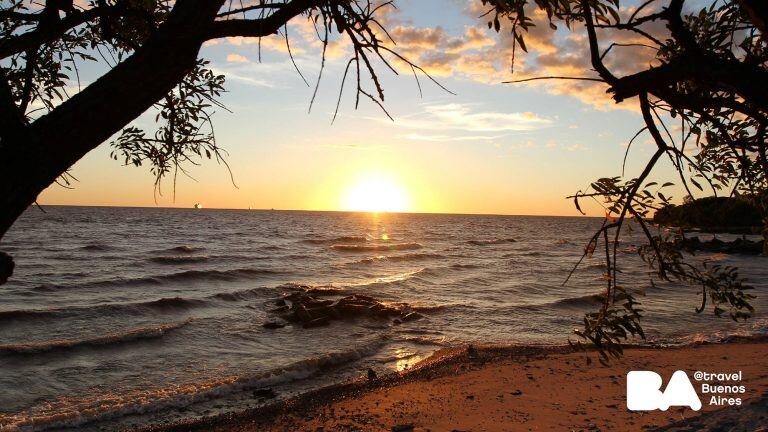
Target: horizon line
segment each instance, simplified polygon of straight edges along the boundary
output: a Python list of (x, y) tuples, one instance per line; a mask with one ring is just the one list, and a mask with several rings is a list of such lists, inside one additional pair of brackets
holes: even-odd
[(602, 216), (592, 216), (579, 214), (573, 215), (531, 214), (486, 213), (456, 212), (424, 212), (412, 211), (396, 212), (384, 211), (378, 212), (343, 210), (329, 210), (295, 209), (256, 208), (205, 207), (199, 208), (181, 206), (151, 206), (129, 205), (99, 205), (77, 204), (48, 204), (36, 203), (26, 208), (29, 210), (37, 206), (44, 210), (43, 207), (83, 207), (106, 208), (123, 208), (146, 209), (182, 209), (203, 211), (210, 210), (264, 211), (265, 212), (273, 211), (294, 212), (331, 213), (348, 213), (371, 214), (397, 214), (446, 215), (469, 216), (511, 216), (534, 217), (569, 217), (592, 218), (602, 218)]

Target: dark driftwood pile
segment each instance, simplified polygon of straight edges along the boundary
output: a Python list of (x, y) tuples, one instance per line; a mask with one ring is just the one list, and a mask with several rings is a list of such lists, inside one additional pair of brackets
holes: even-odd
[[(301, 287), (302, 290), (285, 295), (274, 302), (276, 308), (270, 311), (280, 316), (280, 320), (269, 320), (262, 325), (267, 328), (280, 328), (285, 326), (287, 322), (300, 324), (305, 328), (309, 328), (328, 325), (330, 321), (363, 317), (385, 319), (392, 319), (395, 324), (419, 319), (424, 316), (407, 305), (386, 305), (372, 297), (360, 294), (355, 294), (339, 297), (341, 291), (337, 290), (314, 289), (307, 287)], [(330, 296), (339, 298), (321, 298)]]

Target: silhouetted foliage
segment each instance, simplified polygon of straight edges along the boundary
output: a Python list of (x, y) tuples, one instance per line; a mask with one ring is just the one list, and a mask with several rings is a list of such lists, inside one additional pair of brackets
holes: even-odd
[(679, 205), (671, 204), (657, 210), (654, 216), (654, 222), (661, 225), (688, 228), (711, 228), (722, 231), (732, 228), (742, 228), (757, 227), (762, 226), (762, 217), (758, 208), (749, 200), (727, 197), (704, 197)]
[[(325, 65), (325, 51), (331, 37), (345, 38), (351, 45), (351, 55), (343, 75), (337, 105), (338, 109), (348, 76), (353, 77), (355, 108), (365, 98), (383, 109), (384, 90), (377, 72), (382, 67), (398, 74), (393, 62), (407, 66), (416, 77), (419, 72), (439, 86), (427, 73), (391, 48), (395, 45), (379, 20), (381, 12), (393, 7), (392, 1), (356, 0), (258, 0), (254, 2), (223, 0), (88, 0), (84, 2), (61, 1), (4, 0), (0, 5), (0, 240), (24, 209), (34, 203), (38, 194), (55, 181), (67, 187), (72, 177), (67, 173), (71, 166), (88, 152), (111, 138), (112, 158), (134, 166), (148, 165), (155, 179), (156, 193), (168, 175), (175, 181), (177, 174), (207, 158), (226, 164), (223, 151), (216, 143), (212, 117), (217, 109), (227, 109), (217, 100), (224, 90), (224, 77), (214, 73), (198, 55), (203, 42), (226, 37), (284, 37), (292, 59), (286, 23), (301, 16), (310, 22), (323, 48), (320, 71), (310, 105), (314, 100)], [(86, 85), (80, 79), (79, 69), (86, 63), (98, 63), (106, 72), (97, 80)], [(154, 110), (155, 131), (146, 131), (131, 122), (147, 110)], [(9, 277), (9, 270), (0, 279)]]
[(155, 179), (156, 190), (160, 191), (161, 182), (167, 174), (173, 172), (174, 184), (179, 169), (186, 174), (185, 165), (196, 164), (195, 159), (212, 158), (225, 163), (220, 149), (216, 143), (210, 109), (217, 106), (224, 108), (217, 99), (224, 90), (225, 76), (215, 74), (207, 68), (208, 62), (200, 60), (192, 72), (187, 74), (175, 88), (155, 104), (156, 114), (154, 118), (159, 127), (151, 137), (145, 131), (134, 126), (126, 127), (117, 138), (110, 143), (113, 149), (111, 156), (116, 160), (122, 159), (126, 165), (141, 166), (148, 161)]
[[(571, 31), (584, 33), (588, 42), (588, 53), (594, 75), (579, 77), (542, 77), (533, 79), (583, 80), (603, 82), (616, 103), (638, 103), (645, 125), (627, 145), (627, 154), (638, 135), (648, 134), (657, 147), (638, 176), (602, 178), (571, 197), (580, 211), (580, 200), (588, 198), (603, 204), (606, 215), (605, 223), (585, 247), (585, 256), (603, 248), (607, 269), (604, 301), (600, 310), (585, 317), (584, 328), (576, 334), (598, 347), (601, 362), (621, 354), (621, 342), (632, 336), (644, 337), (640, 324), (641, 312), (636, 296), (643, 291), (621, 285), (617, 250), (628, 219), (635, 220), (649, 242), (640, 252), (660, 280), (686, 282), (702, 286), (702, 312), (708, 297), (716, 316), (727, 310), (733, 319), (746, 319), (751, 311), (746, 292), (749, 288), (734, 268), (695, 265), (674, 246), (674, 238), (656, 233), (646, 220), (657, 210), (672, 202), (673, 198), (666, 191), (673, 183), (648, 182), (648, 178), (661, 159), (668, 159), (677, 171), (679, 182), (689, 196), (704, 192), (705, 186), (714, 195), (721, 193), (752, 199), (764, 226), (768, 225), (765, 195), (768, 170), (766, 131), (768, 124), (768, 83), (768, 35), (764, 31), (768, 13), (759, 0), (712, 0), (703, 8), (699, 2), (646, 0), (637, 7), (621, 10), (618, 0), (482, 0), (489, 8), (489, 27), (499, 31), (508, 25), (518, 48), (527, 51), (525, 40), (528, 29), (535, 24), (530, 17), (537, 8), (545, 13), (553, 30), (562, 23)], [(621, 75), (619, 70), (611, 70), (609, 59), (619, 50), (655, 50), (655, 59), (645, 69)], [(627, 43), (626, 35), (640, 40)]]

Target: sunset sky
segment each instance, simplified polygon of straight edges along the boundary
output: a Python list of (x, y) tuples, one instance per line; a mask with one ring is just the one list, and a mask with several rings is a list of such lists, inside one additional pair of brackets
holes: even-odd
[[(41, 195), (40, 204), (155, 206), (191, 207), (196, 202), (208, 208), (263, 208), (323, 210), (354, 210), (370, 208), (366, 191), (373, 190), (394, 207), (381, 209), (426, 212), (576, 215), (577, 211), (566, 197), (599, 177), (619, 175), (626, 143), (643, 124), (631, 101), (614, 107), (598, 84), (571, 81), (501, 84), (507, 79), (556, 74), (590, 76), (584, 50), (585, 42), (581, 33), (551, 32), (544, 26), (535, 28), (528, 41), (529, 55), (520, 55), (511, 74), (511, 37), (487, 31), (479, 1), (453, 0), (397, 0), (398, 10), (383, 17), (403, 54), (428, 70), (456, 96), (449, 94), (422, 77), (423, 98), (409, 69), (398, 77), (379, 66), (385, 87), (386, 107), (396, 121), (390, 121), (373, 103), (363, 101), (355, 111), (352, 80), (348, 80), (338, 119), (330, 125), (349, 48), (343, 43), (332, 44), (315, 106), (307, 113), (312, 93), (290, 63), (282, 36), (262, 40), (262, 60), (259, 64), (257, 40), (227, 39), (205, 45), (201, 56), (211, 60), (214, 69), (228, 77), (223, 102), (233, 113), (220, 110), (214, 115), (218, 144), (228, 151), (236, 188), (224, 167), (209, 160), (189, 170), (196, 180), (179, 177), (174, 201), (171, 182), (164, 183), (163, 197), (154, 198), (152, 177), (147, 168), (124, 167), (109, 157), (109, 145), (103, 145), (77, 164), (71, 173), (78, 179), (71, 190), (54, 185)], [(309, 23), (301, 16), (288, 27), (296, 63), (312, 85), (320, 68), (320, 46)], [(637, 173), (654, 147), (644, 136), (632, 147), (627, 174)], [(631, 70), (633, 64), (647, 65), (649, 53), (617, 52), (609, 63), (623, 71)], [(84, 72), (83, 80), (94, 79), (99, 71), (94, 66)], [(659, 169), (659, 178), (671, 179), (668, 166)], [(144, 117), (136, 123), (151, 130), (151, 122)], [(600, 207), (593, 207), (591, 214), (601, 215)]]

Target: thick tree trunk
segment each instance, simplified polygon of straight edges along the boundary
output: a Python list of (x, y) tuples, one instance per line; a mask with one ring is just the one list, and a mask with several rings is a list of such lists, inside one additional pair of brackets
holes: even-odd
[[(257, 20), (239, 19), (216, 21), (216, 15), (225, 0), (177, 0), (167, 20), (134, 54), (88, 87), (30, 125), (24, 125), (20, 115), (15, 115), (15, 106), (3, 76), (0, 76), (0, 242), (15, 221), (36, 199), (40, 193), (87, 153), (98, 146), (145, 111), (166, 94), (195, 66), (200, 48), (205, 40), (230, 36), (260, 37), (273, 34), (289, 20), (310, 8), (320, 4), (323, 0), (292, 0), (266, 17)], [(13, 261), (0, 251), (0, 285), (13, 270)]]
[(33, 123), (12, 140), (3, 142), (0, 148), (0, 240), (15, 219), (36, 199), (37, 195), (77, 161), (141, 114), (167, 93), (194, 67), (204, 36), (200, 29), (211, 25), (222, 1), (196, 0), (178, 0), (169, 18), (151, 38), (129, 58), (88, 87)]
[(9, 156), (3, 153), (0, 165), (0, 210), (0, 239), (7, 232), (14, 222), (29, 205), (33, 203), (38, 194), (50, 183), (46, 184), (39, 180), (35, 181), (27, 177), (30, 173), (25, 170), (19, 163), (20, 155)]
[[(130, 57), (79, 93), (11, 137), (5, 136), (0, 143), (0, 242), (15, 221), (36, 199), (39, 194), (77, 161), (141, 114), (172, 89), (195, 65), (200, 47), (205, 39), (205, 30), (213, 22), (223, 0), (178, 0), (167, 20), (155, 34)], [(0, 282), (4, 272), (0, 267)]]

